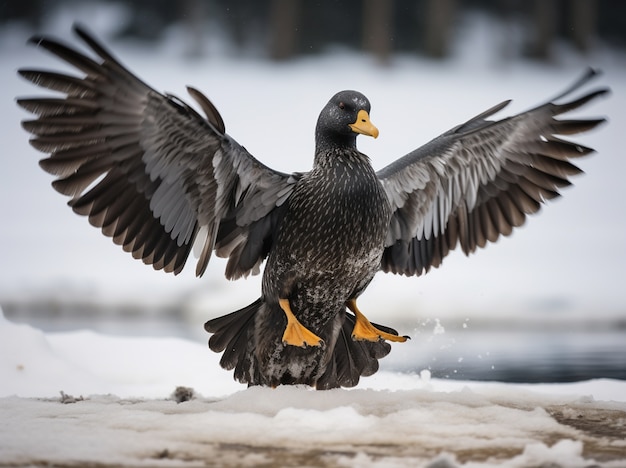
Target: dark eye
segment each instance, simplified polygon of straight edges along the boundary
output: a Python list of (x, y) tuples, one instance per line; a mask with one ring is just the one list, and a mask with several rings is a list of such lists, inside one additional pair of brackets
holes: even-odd
[(340, 102), (338, 106), (339, 106), (339, 108), (343, 110), (343, 108), (344, 110), (346, 106), (345, 106), (344, 102)]

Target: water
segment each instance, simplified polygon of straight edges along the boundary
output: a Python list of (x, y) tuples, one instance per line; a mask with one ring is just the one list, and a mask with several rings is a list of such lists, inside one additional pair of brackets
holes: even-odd
[(440, 336), (417, 335), (404, 350), (399, 350), (397, 345), (385, 365), (397, 371), (418, 373), (423, 369), (431, 370), (432, 377), (468, 380), (535, 383), (570, 382), (601, 378), (626, 380), (626, 329), (608, 328), (590, 330), (574, 329), (516, 329), (513, 324), (509, 329), (502, 327), (486, 330), (465, 330), (461, 332), (448, 332)]

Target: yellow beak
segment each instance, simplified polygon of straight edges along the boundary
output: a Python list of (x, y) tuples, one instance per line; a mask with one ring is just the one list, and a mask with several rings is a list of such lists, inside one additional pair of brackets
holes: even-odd
[(364, 110), (360, 110), (357, 115), (357, 119), (353, 124), (349, 124), (350, 128), (356, 133), (374, 137), (377, 138), (379, 134), (379, 130), (371, 123), (368, 112)]

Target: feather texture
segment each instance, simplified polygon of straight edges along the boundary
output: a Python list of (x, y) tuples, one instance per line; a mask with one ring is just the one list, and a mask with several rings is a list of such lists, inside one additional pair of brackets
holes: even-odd
[[(74, 31), (95, 54), (93, 58), (58, 41), (45, 38), (33, 38), (30, 42), (47, 50), (76, 68), (84, 76), (73, 76), (55, 72), (32, 69), (20, 69), (21, 76), (38, 86), (62, 93), (64, 97), (22, 98), (17, 103), (38, 117), (23, 122), (23, 127), (33, 135), (31, 145), (50, 156), (40, 162), (42, 169), (58, 177), (52, 184), (56, 190), (71, 197), (70, 206), (134, 256), (157, 269), (177, 273), (182, 270), (195, 240), (205, 246), (196, 269), (198, 276), (204, 272), (214, 248), (234, 255), (230, 260), (227, 275), (234, 278), (254, 271), (268, 253), (267, 243), (271, 243), (271, 228), (278, 220), (274, 214), (269, 224), (261, 221), (287, 199), (293, 188), (293, 177), (272, 170), (261, 164), (225, 133), (224, 121), (208, 98), (192, 87), (187, 89), (206, 114), (206, 119), (175, 96), (157, 92), (131, 73), (84, 29), (77, 26)], [(245, 252), (243, 260), (236, 255)], [(204, 239), (196, 239), (200, 232)], [(265, 245), (260, 249), (252, 246)]]
[[(573, 120), (557, 120), (555, 116), (571, 111), (606, 93), (608, 89), (597, 89), (571, 101), (560, 104), (549, 102), (523, 113), (496, 122), (485, 119), (506, 106), (509, 100), (497, 105), (392, 163), (377, 174), (386, 191), (394, 213), (391, 220), (381, 265), (383, 271), (407, 275), (420, 275), (439, 265), (445, 256), (459, 244), (466, 255), (510, 233), (514, 228), (523, 224), (527, 215), (537, 212), (544, 201), (557, 197), (559, 189), (570, 184), (568, 177), (581, 172), (570, 160), (591, 154), (590, 148), (562, 139), (557, 135), (572, 135), (587, 131), (602, 123), (605, 119)], [(565, 98), (592, 79), (597, 73), (591, 69), (557, 99)]]

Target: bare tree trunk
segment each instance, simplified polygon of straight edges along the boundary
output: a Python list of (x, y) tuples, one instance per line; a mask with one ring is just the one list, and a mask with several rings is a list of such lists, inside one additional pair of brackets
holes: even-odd
[(205, 45), (204, 41), (205, 35), (205, 28), (207, 24), (207, 17), (208, 15), (206, 3), (201, 0), (186, 0), (181, 3), (182, 13), (182, 20), (185, 24), (186, 40), (186, 55), (193, 58), (201, 57), (205, 55)]
[(300, 0), (272, 0), (270, 7), (270, 55), (272, 59), (279, 60), (284, 60), (289, 58), (295, 54), (297, 48), (298, 30), (298, 20), (300, 8)]
[(595, 32), (597, 21), (597, 1), (593, 0), (572, 0), (572, 14), (571, 23), (573, 28), (571, 32), (574, 43), (578, 50), (582, 52), (587, 52), (590, 47), (590, 42)]
[(556, 34), (557, 12), (557, 5), (555, 0), (534, 0), (533, 19), (535, 30), (535, 35), (531, 47), (531, 56), (544, 59), (550, 59), (551, 46)]
[(440, 58), (447, 56), (450, 40), (451, 26), (453, 22), (456, 8), (456, 4), (455, 0), (427, 0), (426, 15), (426, 21), (424, 22), (425, 46), (425, 51), (427, 55)]
[(364, 13), (363, 36), (363, 43), (364, 49), (374, 54), (381, 63), (387, 63), (390, 57), (392, 46), (392, 39), (393, 31), (392, 27), (394, 2), (391, 0), (363, 0)]

